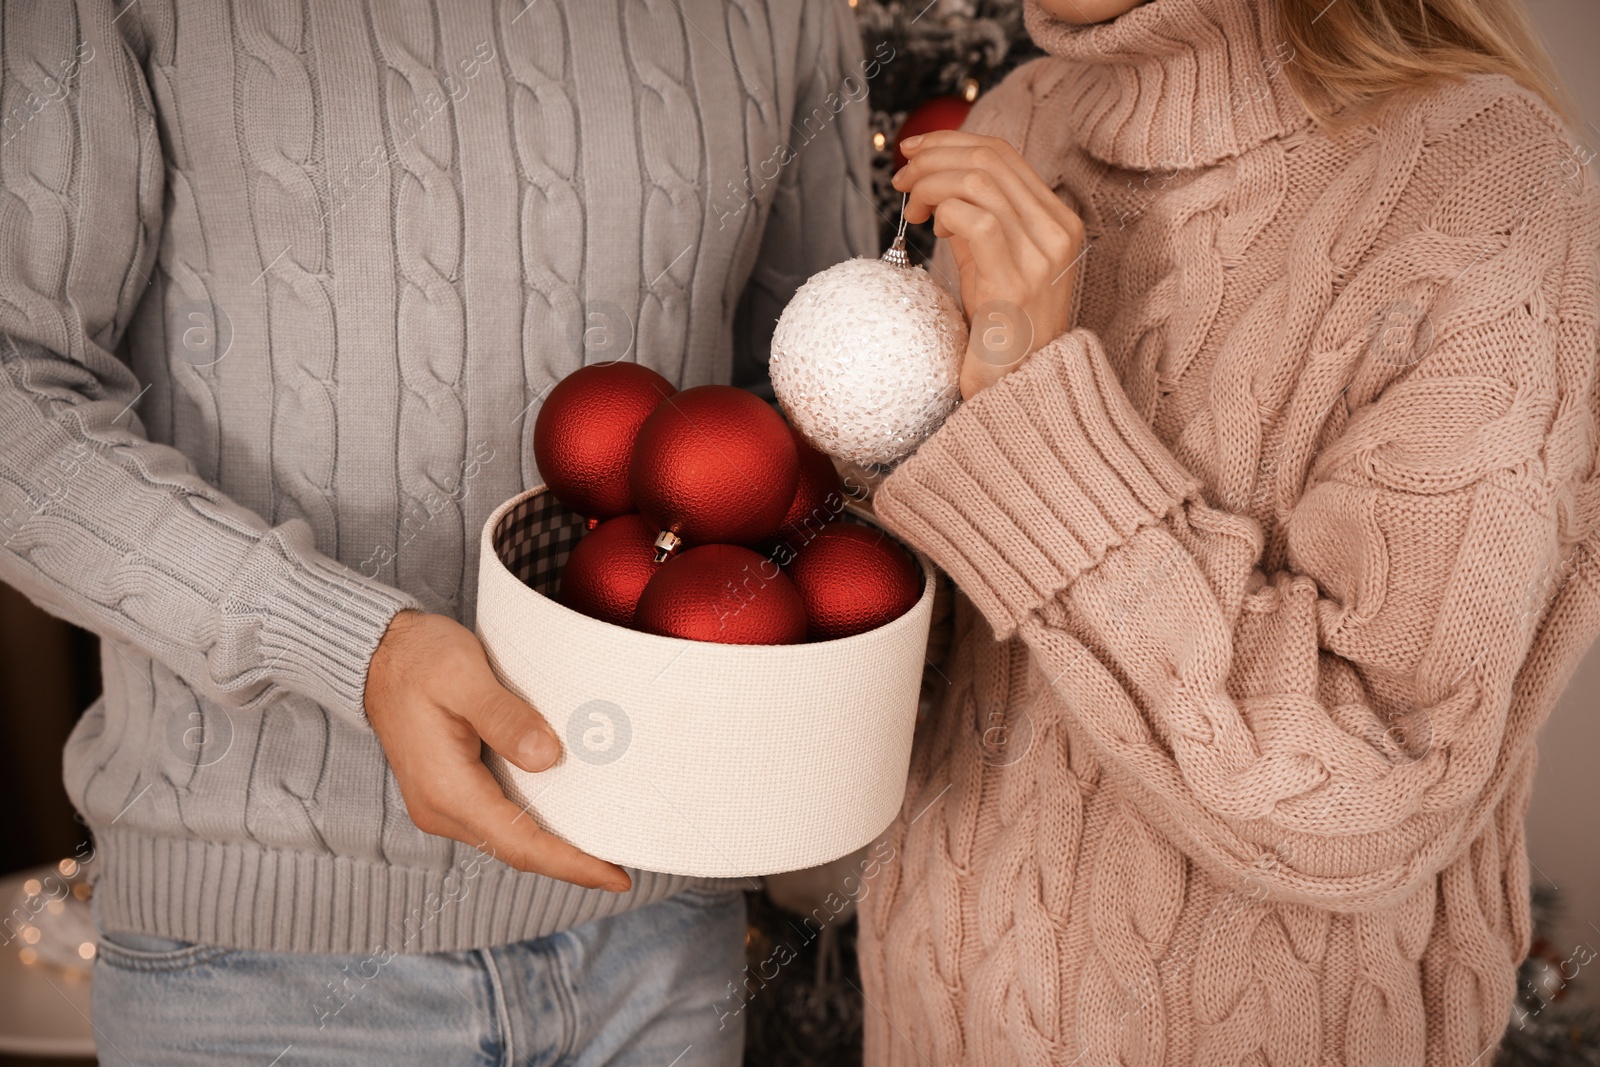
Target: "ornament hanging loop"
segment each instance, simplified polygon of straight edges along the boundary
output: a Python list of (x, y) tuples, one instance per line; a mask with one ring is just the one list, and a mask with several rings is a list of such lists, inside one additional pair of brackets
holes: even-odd
[(909, 259), (905, 244), (905, 236), (907, 225), (905, 214), (905, 209), (908, 197), (908, 193), (903, 193), (899, 222), (897, 233), (889, 249), (884, 252), (880, 258), (885, 262), (897, 267), (905, 268), (909, 266)]

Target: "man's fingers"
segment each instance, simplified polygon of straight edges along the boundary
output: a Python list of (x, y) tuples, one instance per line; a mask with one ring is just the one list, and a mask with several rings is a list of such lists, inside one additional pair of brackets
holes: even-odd
[[(495, 856), (510, 865), (592, 888), (627, 889), (632, 882), (622, 868), (587, 855), (540, 829), (531, 815), (505, 797), (499, 785), (480, 758), (481, 743), (464, 717), (439, 714), (434, 722), (413, 738), (426, 758), (395, 765), (410, 818), (423, 831), (473, 844), (487, 841)], [(519, 714), (528, 713), (524, 703)]]
[(453, 815), (468, 831), (460, 840), (487, 841), (496, 858), (518, 869), (535, 872), (584, 887), (623, 891), (631, 887), (631, 879), (623, 868), (585, 853), (540, 828), (531, 814), (506, 798), (487, 768), (480, 765), (459, 794), (465, 804), (462, 811)]
[(451, 710), (467, 720), (490, 747), (523, 770), (537, 772), (549, 768), (560, 755), (560, 742), (545, 720), (536, 710), (499, 684), (491, 674), (467, 686), (459, 701), (454, 701)]

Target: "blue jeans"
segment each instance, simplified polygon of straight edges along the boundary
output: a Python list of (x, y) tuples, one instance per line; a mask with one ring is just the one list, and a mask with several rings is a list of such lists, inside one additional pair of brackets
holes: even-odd
[(92, 1015), (101, 1067), (232, 1067), (375, 1064), (390, 1067), (650, 1065), (654, 1067), (736, 1067), (742, 1059), (743, 1015), (725, 1012), (728, 985), (742, 981), (746, 910), (742, 891), (689, 889), (659, 902), (534, 940), (482, 949), (429, 954), (323, 955), (240, 950), (103, 930), (91, 986)]

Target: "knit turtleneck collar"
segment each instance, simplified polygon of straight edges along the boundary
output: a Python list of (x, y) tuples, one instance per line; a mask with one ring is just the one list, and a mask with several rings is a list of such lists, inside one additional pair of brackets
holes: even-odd
[(1083, 26), (1072, 25), (1044, 11), (1035, 0), (1025, 0), (1025, 26), (1040, 47), (1071, 62), (1056, 92), (1065, 100), (1077, 140), (1093, 156), (1109, 164), (1139, 170), (1171, 170), (1210, 165), (1309, 123), (1312, 118), (1291, 91), (1284, 67), (1295, 54), (1277, 27), (1276, 0), (1150, 0), (1109, 21)]

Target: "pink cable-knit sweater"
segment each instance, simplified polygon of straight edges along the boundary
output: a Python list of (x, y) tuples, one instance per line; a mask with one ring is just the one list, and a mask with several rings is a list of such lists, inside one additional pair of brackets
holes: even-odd
[(1047, 52), (979, 101), (966, 127), (1011, 140), (1086, 222), (1074, 326), (958, 411), (878, 489), (875, 507), (893, 530), (928, 553), (959, 587), (946, 699), (919, 729), (903, 813), (887, 835), (893, 854), (860, 904), (869, 1065), (1486, 1065), (1511, 1016), (1517, 965), (1529, 947), (1529, 876), (1522, 829), (1536, 760), (1535, 734), (1600, 627), (1600, 477), (1597, 473), (1600, 193), (1587, 158), (1540, 99), (1502, 75), (1475, 76), (1396, 99), (1389, 114), (1337, 140), (1320, 131), (1290, 93), (1272, 5), (1248, 0), (1155, 0), (1107, 23), (1073, 28), (1028, 5), (1028, 27)]

